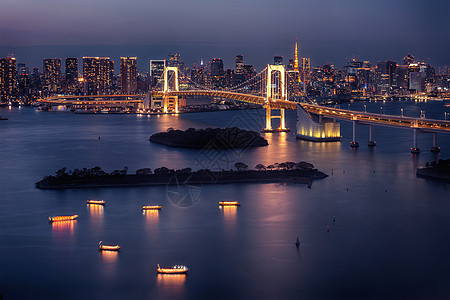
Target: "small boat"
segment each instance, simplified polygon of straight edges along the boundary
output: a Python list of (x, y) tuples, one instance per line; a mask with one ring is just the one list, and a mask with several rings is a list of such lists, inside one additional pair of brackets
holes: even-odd
[(99, 250), (101, 251), (105, 250), (106, 251), (118, 251), (122, 248), (118, 245), (106, 245), (102, 243), (104, 242), (100, 241), (99, 244)]
[(240, 206), (240, 203), (236, 201), (222, 201), (218, 203), (220, 204), (218, 205), (223, 206)]
[(159, 205), (153, 205), (151, 206), (142, 206), (142, 210), (159, 210), (163, 207)]
[(157, 269), (157, 271), (158, 273), (163, 274), (186, 274), (189, 270), (190, 269), (183, 265), (175, 265), (170, 268), (166, 268), (160, 267), (159, 263)]
[(8, 120), (8, 118), (6, 117), (1, 117), (0, 115), (0, 120)]
[(103, 200), (89, 200), (88, 199), (87, 204), (102, 205), (104, 205), (107, 203)]
[(295, 243), (296, 247), (299, 248), (300, 244), (299, 238), (297, 236), (297, 239)]
[(70, 216), (57, 216), (49, 217), (49, 221), (52, 222), (65, 221), (69, 221), (74, 220), (79, 217), (77, 216), (79, 215), (72, 215)]

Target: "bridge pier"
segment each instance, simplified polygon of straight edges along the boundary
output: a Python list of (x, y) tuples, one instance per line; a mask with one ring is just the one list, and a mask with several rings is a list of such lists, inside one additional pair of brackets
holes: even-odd
[(437, 146), (437, 134), (435, 131), (433, 134), (433, 145), (431, 149), (431, 152), (435, 153), (439, 153), (440, 152), (440, 148), (441, 147)]
[(355, 148), (359, 147), (359, 143), (356, 140), (357, 131), (356, 129), (357, 125), (357, 121), (355, 120), (352, 121), (353, 125), (353, 139), (350, 145), (351, 147)]
[[(288, 132), (291, 130), (287, 128), (285, 126), (285, 109), (280, 109), (280, 115), (272, 116), (272, 110), (269, 105), (267, 105), (266, 110), (266, 127), (260, 131), (264, 133), (273, 132)], [(280, 120), (280, 125), (277, 129), (273, 129), (272, 126), (272, 119), (276, 119), (274, 118), (279, 118)]]
[(369, 125), (369, 137), (368, 146), (371, 147), (377, 146), (376, 145), (376, 143), (373, 138), (373, 125)]
[(417, 128), (413, 128), (413, 147), (411, 149), (411, 153), (416, 154), (420, 153), (420, 149), (418, 148), (417, 139), (417, 134), (418, 130)]

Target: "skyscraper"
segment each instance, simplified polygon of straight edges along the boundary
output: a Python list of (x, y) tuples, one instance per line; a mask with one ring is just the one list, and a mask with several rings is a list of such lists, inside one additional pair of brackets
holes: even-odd
[(120, 68), (121, 90), (121, 94), (135, 94), (137, 89), (137, 57), (120, 57)]
[(150, 77), (152, 78), (151, 85), (153, 87), (157, 87), (162, 84), (164, 80), (163, 76), (165, 67), (166, 67), (166, 60), (150, 60)]
[(181, 68), (181, 64), (180, 55), (179, 53), (170, 53), (169, 56), (169, 66), (174, 67)]
[(65, 79), (67, 84), (70, 85), (75, 83), (78, 79), (78, 58), (66, 58), (65, 61)]
[(83, 57), (83, 75), (85, 87), (85, 92), (90, 95), (101, 94), (107, 94), (112, 79), (111, 77), (114, 73), (114, 62), (108, 57)]
[(0, 93), (1, 101), (5, 101), (9, 99), (10, 96), (15, 94), (16, 90), (16, 59), (13, 57), (0, 58)]
[(243, 55), (236, 55), (235, 69), (234, 84), (237, 84), (235, 85), (242, 83), (244, 80), (244, 64)]
[(283, 65), (283, 56), (275, 55), (274, 58), (274, 65)]
[(60, 87), (61, 69), (61, 59), (59, 58), (52, 58), (50, 59), (44, 59), (43, 64), (44, 73), (45, 89), (50, 92), (54, 92), (53, 93), (58, 91)]
[(304, 58), (300, 59), (302, 60), (302, 71), (305, 71), (310, 70), (310, 58)]
[(415, 63), (415, 59), (413, 55), (412, 57), (412, 55), (408, 53), (408, 55), (404, 57), (404, 65), (409, 66), (410, 64), (414, 64)]
[(214, 76), (221, 76), (224, 74), (223, 63), (222, 59), (220, 58), (214, 58), (211, 63), (211, 75)]
[(299, 69), (298, 53), (298, 49), (297, 42), (296, 40), (295, 46), (294, 67), (294, 71), (297, 71), (298, 73)]

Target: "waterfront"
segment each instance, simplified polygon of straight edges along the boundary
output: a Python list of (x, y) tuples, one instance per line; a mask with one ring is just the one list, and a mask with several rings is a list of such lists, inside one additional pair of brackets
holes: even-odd
[[(1, 108), (0, 115), (10, 118), (1, 124), (0, 172), (1, 178), (0, 242), (1, 292), (5, 299), (39, 298), (44, 299), (115, 299), (171, 298), (184, 299), (279, 299), (370, 298), (437, 299), (450, 297), (450, 205), (448, 184), (415, 177), (415, 167), (437, 158), (429, 152), (432, 142), (431, 134), (419, 134), (420, 156), (410, 154), (412, 134), (409, 130), (375, 127), (376, 149), (367, 148), (368, 127), (358, 129), (360, 147), (356, 151), (350, 148), (351, 124), (342, 122), (342, 143), (315, 143), (296, 140), (293, 133), (265, 134), (269, 147), (212, 153), (199, 150), (169, 148), (148, 142), (149, 135), (173, 127), (178, 129), (234, 126), (258, 131), (263, 127), (264, 111), (260, 110), (153, 116), (123, 115), (78, 115), (67, 113), (36, 112), (30, 108)], [(306, 161), (331, 176), (314, 182), (310, 190), (305, 185), (287, 184), (229, 184), (172, 190), (166, 187), (118, 188), (47, 191), (35, 189), (34, 182), (64, 166), (69, 169), (98, 166), (109, 171), (127, 166), (131, 172), (144, 167), (194, 168), (215, 167), (230, 169), (239, 160), (253, 167), (258, 163), (269, 164), (286, 161)], [(423, 109), (427, 118), (444, 118), (444, 102), (413, 103), (376, 103), (351, 103), (349, 108), (370, 112), (396, 114), (404, 107), (404, 115), (418, 117)], [(191, 270), (187, 276), (169, 277), (155, 274), (158, 265), (186, 264)], [(118, 254), (100, 254), (96, 247), (100, 240), (120, 244), (124, 249)], [(65, 224), (48, 224), (48, 215), (79, 214), (79, 220)], [(437, 136), (442, 158), (450, 158), (450, 136), (441, 134)], [(158, 213), (142, 214), (140, 207), (146, 204), (161, 204), (164, 208)], [(219, 209), (218, 201), (240, 201), (240, 208)], [(107, 200), (106, 207), (86, 207), (88, 198)], [(182, 207), (174, 204), (174, 195), (190, 195)], [(287, 126), (294, 130), (295, 114), (288, 111)], [(293, 245), (298, 235), (301, 241), (300, 251)]]

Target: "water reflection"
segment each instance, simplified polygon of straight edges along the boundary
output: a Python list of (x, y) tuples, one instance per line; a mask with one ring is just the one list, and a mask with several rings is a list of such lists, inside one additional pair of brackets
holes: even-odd
[(158, 223), (159, 219), (159, 210), (143, 210), (142, 213), (145, 217), (148, 225), (154, 225)]
[(91, 217), (91, 219), (102, 219), (104, 214), (104, 207), (103, 205), (87, 204), (87, 208)]
[(219, 207), (222, 211), (225, 223), (229, 225), (233, 225), (236, 224), (237, 206), (219, 206)]
[(182, 291), (184, 288), (185, 283), (187, 274), (158, 274), (157, 277), (157, 285), (160, 287), (165, 288), (169, 288), (173, 290), (177, 290)]
[(52, 231), (57, 234), (68, 233), (70, 233), (70, 235), (73, 235), (74, 231), (75, 223), (76, 225), (77, 220), (69, 220), (67, 221), (62, 221), (52, 222)]
[(116, 263), (118, 259), (119, 252), (117, 251), (110, 251), (102, 250), (104, 251), (100, 251), (101, 257), (102, 255), (102, 260), (104, 263), (108, 263), (108, 264), (112, 263)]

